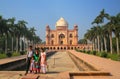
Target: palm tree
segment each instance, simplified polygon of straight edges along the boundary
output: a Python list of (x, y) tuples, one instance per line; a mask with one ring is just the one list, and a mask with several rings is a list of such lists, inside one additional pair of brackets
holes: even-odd
[(87, 40), (85, 39), (80, 39), (78, 42), (78, 44), (87, 44)]
[(109, 34), (110, 44), (110, 49), (111, 55), (113, 53), (112, 46), (112, 37), (113, 25), (111, 22), (109, 22), (104, 26), (106, 27)]
[(108, 32), (106, 27), (105, 26), (105, 25), (102, 26), (102, 30), (103, 34), (102, 32), (104, 42), (103, 46), (104, 45), (105, 52), (109, 51), (107, 49), (107, 38)]
[(93, 45), (93, 50), (97, 50), (97, 43), (96, 38), (97, 40), (97, 34), (94, 26), (93, 29), (92, 27), (89, 31), (88, 29), (86, 34), (85, 32), (84, 38), (88, 40), (92, 41)]
[(9, 19), (8, 19), (10, 27), (12, 40), (12, 47), (11, 45), (12, 49), (12, 53), (14, 48), (14, 46), (13, 48), (14, 38), (15, 34), (14, 36), (15, 27), (14, 22), (15, 22), (15, 18), (14, 17)]
[[(97, 26), (101, 26), (99, 24), (105, 23), (104, 22), (104, 18), (110, 19), (109, 18), (109, 14), (105, 13), (104, 8), (100, 13), (94, 20), (92, 23), (93, 24), (95, 24), (96, 22)], [(100, 39), (100, 33), (99, 33), (98, 37), (97, 35), (98, 45), (98, 51), (100, 51), (100, 43), (101, 43), (101, 48), (103, 48), (102, 45), (102, 38), (101, 41), (100, 41), (99, 37)], [(100, 30), (100, 27), (98, 28), (99, 32), (100, 32), (102, 33)], [(102, 34), (101, 33), (101, 35), (102, 35)]]
[(5, 28), (4, 26), (6, 25), (5, 19), (1, 16), (0, 17), (0, 34), (3, 36)]
[(97, 48), (99, 52), (100, 50), (100, 41), (101, 31), (100, 26), (96, 26), (98, 27), (94, 27), (96, 35), (97, 35), (97, 47), (99, 48)]
[(35, 32), (36, 30), (33, 26), (32, 29), (31, 27), (29, 31), (31, 32), (32, 42), (33, 46), (34, 44), (34, 36), (36, 35)]
[(40, 43), (43, 41), (39, 38), (40, 37), (35, 35), (34, 38), (34, 42), (35, 44)]
[(3, 16), (0, 16), (0, 17), (0, 32), (2, 36), (5, 36), (5, 53), (7, 53), (7, 40), (9, 32), (10, 32), (8, 24), (8, 20), (1, 17)]
[(21, 21), (18, 21), (18, 26), (20, 30), (19, 36), (20, 44), (20, 51), (24, 50), (22, 48), (23, 44), (22, 46), (22, 42), (21, 38), (24, 38), (27, 27), (26, 26), (27, 22), (23, 20), (19, 20)]
[(119, 13), (115, 16), (111, 16), (111, 22), (113, 25), (113, 31), (115, 35), (116, 41), (117, 53), (118, 55), (119, 53), (119, 40), (120, 28), (120, 13)]
[(18, 52), (18, 46), (19, 42), (18, 44), (20, 32), (21, 30), (19, 28), (18, 23), (13, 26), (15, 26), (14, 31), (15, 36), (16, 40), (16, 52)]
[[(13, 39), (15, 35), (16, 41), (16, 49), (17, 53), (19, 49), (18, 50), (19, 46), (18, 48), (19, 44), (22, 44), (18, 42), (20, 39), (21, 38), (22, 38), (23, 36), (24, 40), (22, 40), (24, 42), (24, 48), (25, 50), (25, 41), (26, 43), (25, 38), (27, 40), (28, 40), (32, 41), (33, 45), (34, 43), (38, 43), (39, 42), (40, 44), (41, 40), (35, 33), (35, 31), (36, 31), (34, 27), (29, 29), (26, 27), (27, 22), (23, 20), (18, 21), (18, 23), (17, 24), (13, 23), (15, 22), (15, 18), (4, 19), (1, 15), (0, 18), (0, 35), (4, 37), (6, 37), (5, 40), (5, 51), (7, 54), (7, 44), (8, 46), (7, 41), (8, 35), (11, 35), (12, 41), (12, 47), (11, 45), (12, 49), (13, 52), (13, 50), (14, 46), (13, 48), (13, 43), (14, 39)], [(21, 51), (21, 46), (23, 46), (23, 45), (20, 45), (20, 49)]]
[[(101, 17), (97, 16), (96, 18), (92, 23), (92, 24), (96, 23), (98, 27), (100, 25), (98, 24), (102, 22)], [(100, 51), (100, 38), (98, 34), (97, 35), (97, 41), (98, 45), (97, 43), (98, 51)], [(97, 31), (97, 28), (96, 29)]]

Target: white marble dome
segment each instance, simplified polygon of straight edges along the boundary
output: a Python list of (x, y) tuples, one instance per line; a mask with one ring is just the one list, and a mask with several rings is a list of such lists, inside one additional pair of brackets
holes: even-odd
[(68, 24), (66, 20), (62, 17), (56, 22), (56, 27), (59, 26), (68, 26)]

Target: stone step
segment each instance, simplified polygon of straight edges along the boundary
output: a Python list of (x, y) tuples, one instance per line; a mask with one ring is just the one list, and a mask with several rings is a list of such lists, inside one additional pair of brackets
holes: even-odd
[(69, 75), (72, 76), (111, 76), (111, 73), (110, 72), (102, 71), (85, 71), (81, 72), (70, 72)]
[(39, 75), (37, 74), (27, 74), (25, 77), (24, 75), (22, 79), (38, 79), (39, 77)]

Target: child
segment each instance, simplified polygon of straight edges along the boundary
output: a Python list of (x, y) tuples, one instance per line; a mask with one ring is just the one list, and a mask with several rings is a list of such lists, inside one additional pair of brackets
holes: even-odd
[(39, 59), (40, 60), (39, 54), (39, 50), (37, 48), (36, 50), (33, 56), (34, 56), (35, 62), (35, 70), (36, 72), (34, 73), (40, 73), (40, 66), (39, 61), (40, 63)]
[(35, 62), (34, 57), (32, 57), (30, 63), (30, 73), (34, 73), (35, 69)]
[(46, 71), (46, 64), (47, 66), (46, 57), (46, 52), (45, 54), (44, 49), (41, 49), (41, 63), (40, 61), (41, 65), (41, 70), (45, 75)]

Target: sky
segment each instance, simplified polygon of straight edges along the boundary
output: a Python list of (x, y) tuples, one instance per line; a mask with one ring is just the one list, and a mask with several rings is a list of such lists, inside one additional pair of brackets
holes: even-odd
[(28, 28), (33, 27), (36, 29), (36, 33), (44, 42), (45, 40), (45, 31), (46, 25), (49, 25), (51, 29), (55, 29), (55, 25), (57, 21), (58, 21), (60, 17), (64, 17), (64, 19), (68, 22), (69, 26), (68, 27), (69, 29), (73, 29), (73, 27), (76, 23), (77, 24), (79, 29), (78, 33), (79, 39), (85, 38), (84, 37), (84, 35), (87, 31), (89, 29), (93, 26), (91, 23), (99, 14), (102, 9), (105, 9), (105, 12), (108, 13), (113, 16), (119, 13), (120, 13), (120, 0), (0, 0), (0, 15), (2, 15), (4, 19), (5, 18), (9, 18), (14, 17), (16, 18), (16, 22), (19, 20), (24, 20), (29, 23), (27, 25)]

